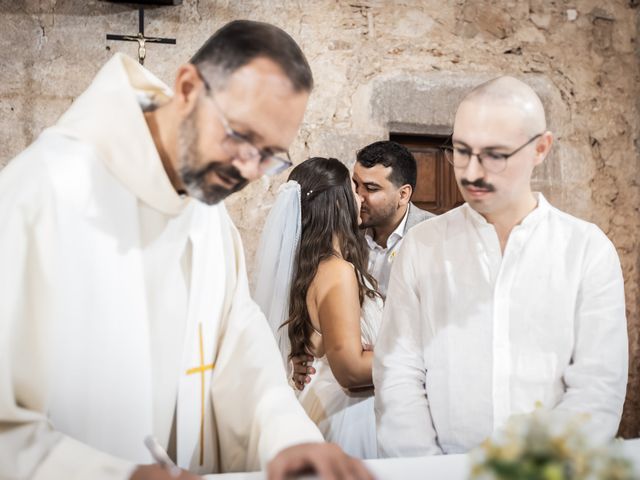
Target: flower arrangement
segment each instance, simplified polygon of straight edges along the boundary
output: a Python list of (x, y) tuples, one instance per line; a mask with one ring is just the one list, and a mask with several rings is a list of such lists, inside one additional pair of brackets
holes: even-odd
[(605, 446), (593, 447), (589, 441), (584, 428), (586, 416), (569, 418), (538, 407), (532, 414), (511, 417), (503, 431), (493, 438), (487, 440), (471, 453), (471, 479), (478, 480), (631, 480), (639, 478), (638, 474), (634, 473), (632, 463), (621, 455), (618, 441)]

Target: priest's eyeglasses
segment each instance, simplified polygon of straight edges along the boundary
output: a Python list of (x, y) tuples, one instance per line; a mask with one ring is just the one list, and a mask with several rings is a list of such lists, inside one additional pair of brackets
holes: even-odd
[(446, 160), (455, 168), (466, 168), (469, 164), (474, 154), (485, 170), (494, 173), (499, 173), (505, 170), (508, 159), (542, 136), (544, 134), (540, 133), (532, 137), (525, 143), (511, 152), (507, 153), (496, 152), (492, 150), (485, 150), (475, 153), (469, 147), (460, 145), (449, 145), (443, 147)]
[(225, 137), (222, 141), (221, 145), (228, 155), (246, 161), (253, 161), (258, 160), (260, 173), (271, 176), (279, 173), (292, 166), (292, 162), (287, 151), (281, 152), (275, 152), (270, 149), (261, 149), (256, 146), (244, 135), (236, 131), (231, 128), (227, 119), (213, 96), (210, 85), (197, 68), (195, 68), (205, 87), (207, 94), (214, 104), (225, 133)]

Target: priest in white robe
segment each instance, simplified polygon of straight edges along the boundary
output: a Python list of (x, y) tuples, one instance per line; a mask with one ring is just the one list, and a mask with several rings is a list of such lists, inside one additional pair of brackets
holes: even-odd
[(541, 194), (530, 191), (532, 169), (543, 161), (552, 144), (552, 135), (547, 130), (542, 104), (534, 91), (517, 79), (502, 77), (476, 88), (461, 104), (456, 114), (451, 149), (447, 153), (466, 204), (417, 226), (408, 233), (393, 266), (382, 326), (375, 351), (373, 374), (375, 386), (379, 454), (386, 457), (466, 452), (500, 429), (511, 415), (531, 412), (538, 402), (564, 420), (587, 414), (589, 432), (605, 440), (616, 435), (626, 392), (628, 352), (623, 281), (616, 248), (596, 226), (562, 212), (550, 205)]
[(287, 383), (278, 350), (262, 313), (249, 297), (242, 245), (237, 231), (220, 200), (270, 169), (287, 166), (285, 151), (297, 132), (312, 84), (310, 69), (297, 45), (285, 32), (266, 24), (239, 21), (227, 25), (213, 35), (192, 60), (178, 71), (174, 92), (127, 56), (115, 55), (58, 122), (6, 166), (0, 179), (0, 478), (67, 479), (169, 478), (161, 469), (141, 465), (154, 462), (142, 441), (153, 434), (179, 466), (196, 474), (260, 469), (273, 459), (271, 473), (277, 478), (301, 465), (322, 471), (355, 469), (359, 478), (369, 478), (364, 469), (329, 444), (290, 446), (324, 440), (315, 426), (306, 416)]

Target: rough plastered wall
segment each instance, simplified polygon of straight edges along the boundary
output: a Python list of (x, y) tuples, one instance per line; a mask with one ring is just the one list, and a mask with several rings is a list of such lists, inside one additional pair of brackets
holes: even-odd
[[(217, 27), (232, 19), (245, 18), (272, 22), (286, 29), (299, 41), (313, 68), (317, 84), (300, 135), (290, 151), (297, 162), (310, 155), (336, 156), (351, 165), (354, 151), (373, 140), (387, 137), (390, 130), (437, 134), (450, 129), (456, 102), (466, 90), (484, 79), (507, 72), (530, 82), (542, 96), (558, 141), (551, 157), (533, 181), (559, 208), (597, 223), (610, 237), (619, 251), (625, 276), (630, 339), (630, 382), (621, 431), (626, 437), (640, 436), (640, 266), (639, 107), (638, 0), (409, 0), (401, 1), (329, 0), (185, 0), (181, 6), (147, 10), (146, 35), (177, 37), (177, 46), (147, 45), (147, 67), (171, 84), (174, 72)], [(30, 143), (44, 127), (52, 123), (84, 89), (98, 69), (116, 50), (134, 55), (137, 48), (131, 43), (105, 41), (105, 33), (136, 33), (138, 16), (130, 8), (93, 0), (0, 0), (0, 167)], [(283, 176), (252, 185), (226, 203), (241, 231), (251, 266), (261, 227), (278, 185), (284, 180)]]

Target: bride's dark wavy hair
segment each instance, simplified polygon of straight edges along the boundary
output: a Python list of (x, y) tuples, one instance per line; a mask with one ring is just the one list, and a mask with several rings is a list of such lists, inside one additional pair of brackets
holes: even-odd
[(352, 181), (347, 167), (335, 158), (313, 157), (301, 163), (292, 170), (288, 180), (294, 180), (300, 184), (301, 192), (301, 239), (296, 255), (294, 272), (290, 291), (289, 316), (284, 325), (288, 325), (288, 334), (291, 344), (290, 357), (310, 352), (312, 327), (306, 303), (308, 289), (317, 272), (320, 262), (335, 254), (333, 243), (334, 234), (338, 240), (343, 258), (354, 265), (359, 287), (359, 300), (361, 306), (365, 296), (372, 297), (376, 296), (377, 282), (367, 271), (368, 251), (364, 237), (358, 226), (358, 211), (351, 184)]

